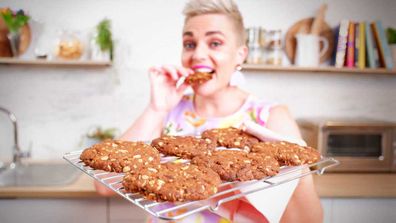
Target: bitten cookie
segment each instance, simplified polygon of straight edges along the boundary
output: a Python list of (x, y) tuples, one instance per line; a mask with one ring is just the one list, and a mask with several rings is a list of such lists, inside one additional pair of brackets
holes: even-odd
[(160, 163), (160, 155), (158, 151), (154, 148), (142, 142), (133, 142), (117, 140), (106, 140), (102, 142), (97, 144), (96, 144), (91, 147), (84, 150), (80, 156), (80, 159), (87, 165), (93, 168), (113, 172), (127, 172), (136, 170), (146, 165), (156, 165)]
[(320, 160), (320, 153), (315, 149), (311, 147), (307, 147), (301, 146), (297, 144), (281, 141), (279, 142), (262, 142), (255, 144), (252, 148), (252, 152), (265, 154), (274, 156), (278, 160), (281, 165), (295, 166), (314, 163)]
[(186, 77), (185, 82), (188, 84), (192, 85), (201, 84), (206, 82), (211, 79), (212, 79), (212, 74), (207, 72), (197, 72), (195, 73), (190, 75)]
[(167, 163), (141, 169), (138, 172), (132, 172), (125, 175), (122, 184), (127, 192), (142, 192), (148, 199), (157, 200), (175, 201), (196, 200), (205, 199), (217, 192), (217, 188), (221, 182), (220, 177), (211, 169), (190, 164), (172, 163)]
[(252, 145), (259, 142), (259, 139), (239, 129), (232, 127), (228, 127), (230, 128), (223, 128), (211, 129), (207, 130), (202, 133), (202, 138), (208, 138), (213, 140), (217, 142), (217, 146), (223, 146), (229, 148), (238, 148), (242, 149), (246, 151), (250, 151)]
[(210, 168), (220, 175), (221, 179), (227, 181), (246, 181), (256, 179), (260, 179), (264, 178), (268, 176), (273, 176), (278, 173), (280, 168), (278, 162), (271, 156), (267, 156), (262, 154), (248, 153), (241, 151), (225, 150), (220, 151), (216, 151), (210, 156), (197, 156), (192, 159), (192, 163), (197, 165), (206, 167)]
[(209, 154), (216, 149), (216, 144), (214, 140), (208, 139), (203, 139), (190, 136), (164, 136), (153, 140), (151, 145), (159, 151), (167, 155), (172, 155), (188, 159), (192, 159), (194, 157), (198, 155), (202, 155)]

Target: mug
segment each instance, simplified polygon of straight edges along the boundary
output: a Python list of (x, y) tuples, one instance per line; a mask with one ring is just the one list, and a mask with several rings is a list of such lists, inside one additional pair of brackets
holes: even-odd
[[(296, 34), (297, 44), (296, 59), (295, 63), (297, 66), (310, 67), (315, 67), (319, 66), (320, 62), (320, 57), (324, 55), (327, 50), (329, 46), (329, 43), (327, 39), (321, 36), (314, 35), (310, 34)], [(323, 47), (320, 51), (320, 42), (324, 43), (323, 44)]]

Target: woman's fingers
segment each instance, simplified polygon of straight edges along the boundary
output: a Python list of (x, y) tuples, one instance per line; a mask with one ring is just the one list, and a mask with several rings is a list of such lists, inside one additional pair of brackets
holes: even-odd
[[(169, 85), (174, 85), (178, 90), (182, 84), (183, 85), (185, 77), (195, 72), (192, 69), (179, 66), (169, 65), (164, 65), (160, 67), (156, 66), (152, 67), (149, 69), (149, 73), (150, 81), (153, 83), (166, 83)], [(187, 87), (183, 87), (184, 89)]]
[(166, 75), (167, 74), (175, 81), (179, 80), (180, 78), (184, 76), (185, 77), (193, 73), (193, 72), (191, 69), (179, 66), (169, 65), (165, 65), (161, 67)]

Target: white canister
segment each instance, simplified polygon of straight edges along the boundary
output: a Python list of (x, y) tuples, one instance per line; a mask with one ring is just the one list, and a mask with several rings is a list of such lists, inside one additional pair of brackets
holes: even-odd
[[(319, 66), (320, 62), (320, 58), (327, 50), (329, 46), (329, 43), (327, 39), (323, 37), (315, 35), (309, 34), (297, 34), (296, 37), (297, 41), (296, 60), (295, 64), (298, 66), (309, 67), (315, 67)], [(324, 43), (323, 44), (323, 47), (320, 51), (320, 42)]]

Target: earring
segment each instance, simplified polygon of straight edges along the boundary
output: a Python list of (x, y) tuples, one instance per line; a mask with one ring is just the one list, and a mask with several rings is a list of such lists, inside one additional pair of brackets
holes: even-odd
[(242, 70), (242, 66), (238, 64), (236, 67), (237, 72), (238, 71), (241, 71)]

